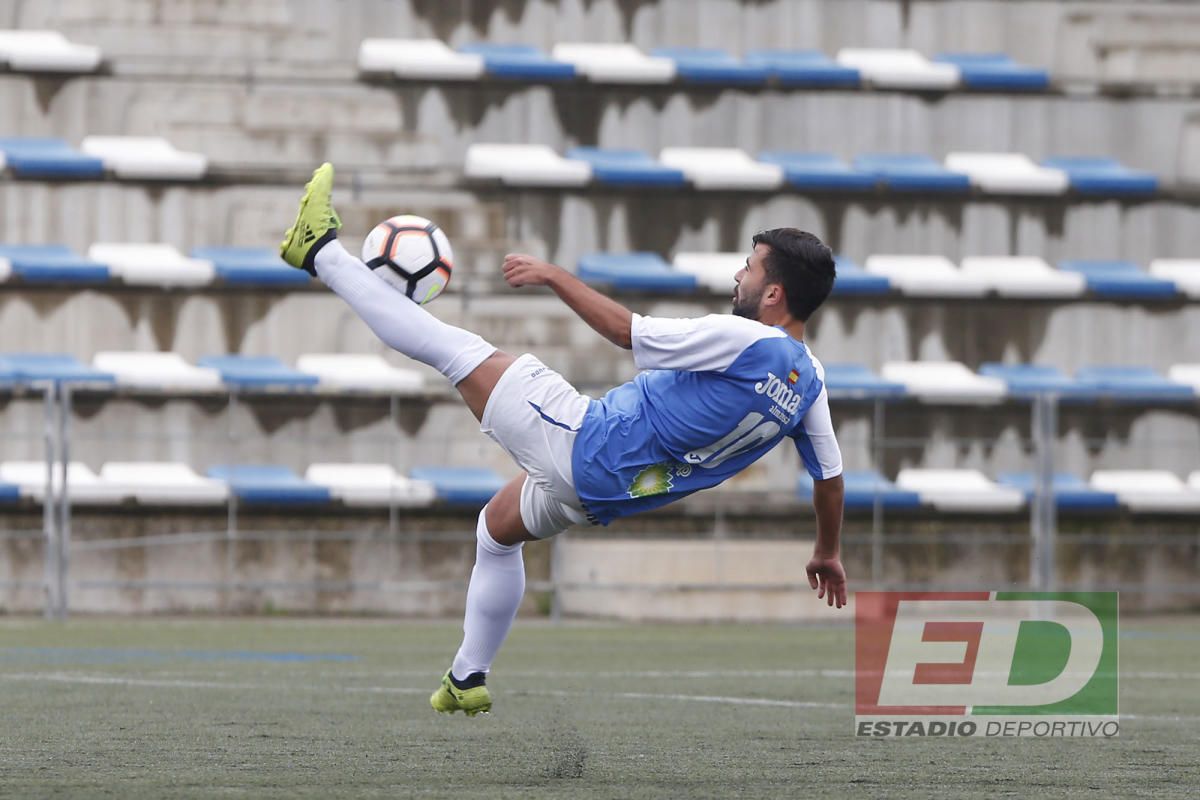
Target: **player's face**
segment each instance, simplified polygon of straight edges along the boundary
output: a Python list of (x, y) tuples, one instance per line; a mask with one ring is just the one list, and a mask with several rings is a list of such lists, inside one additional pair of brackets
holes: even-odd
[(760, 305), (766, 285), (766, 276), (764, 260), (770, 248), (766, 245), (757, 244), (744, 265), (735, 275), (735, 288), (732, 299), (732, 314), (757, 321), (760, 319)]

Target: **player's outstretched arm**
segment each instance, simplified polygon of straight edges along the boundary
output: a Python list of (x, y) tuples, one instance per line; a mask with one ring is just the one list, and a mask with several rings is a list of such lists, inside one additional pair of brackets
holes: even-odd
[(532, 285), (548, 286), (585, 322), (610, 341), (626, 349), (632, 349), (632, 312), (615, 301), (588, 286), (573, 275), (560, 267), (524, 254), (508, 254), (503, 263), (504, 277), (510, 286), (517, 287)]
[(817, 537), (813, 557), (805, 568), (811, 587), (817, 591), (818, 599), (825, 599), (830, 606), (842, 607), (847, 603), (846, 575), (840, 560), (840, 533), (843, 515), (844, 485), (843, 478), (839, 475), (833, 478), (814, 481), (813, 501), (817, 522)]

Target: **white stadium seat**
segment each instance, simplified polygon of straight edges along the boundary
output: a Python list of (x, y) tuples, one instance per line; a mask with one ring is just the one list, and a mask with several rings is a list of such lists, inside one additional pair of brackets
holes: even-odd
[(940, 511), (973, 513), (998, 512), (1009, 512), (1018, 510), (1025, 505), (1025, 496), (1023, 491), (1017, 488), (996, 484), (977, 470), (963, 469), (901, 469), (895, 483), (900, 489), (917, 492), (924, 503), (930, 504)]
[(944, 257), (935, 255), (881, 255), (868, 256), (864, 267), (869, 273), (885, 277), (904, 295), (918, 297), (982, 297), (988, 290), (988, 284), (981, 278), (965, 274)]
[(229, 497), (229, 487), (224, 482), (199, 475), (188, 466), (178, 462), (108, 462), (101, 467), (100, 478), (111, 490), (134, 498), (138, 503), (150, 505), (223, 505)]
[(739, 148), (670, 147), (662, 149), (659, 160), (668, 166), (681, 170), (697, 189), (706, 190), (758, 190), (779, 188), (784, 182), (784, 170), (779, 165), (757, 162)]
[(1200, 259), (1154, 259), (1149, 266), (1149, 273), (1152, 277), (1173, 281), (1181, 292), (1193, 299), (1200, 299)]
[(164, 139), (156, 137), (120, 136), (88, 136), (83, 139), (80, 149), (87, 154), (102, 159), (106, 168), (120, 178), (130, 179), (193, 180), (201, 178), (207, 172), (207, 156), (197, 153), (179, 151)]
[(304, 354), (297, 361), (297, 370), (316, 375), (320, 380), (319, 387), (337, 392), (353, 390), (394, 394), (406, 394), (419, 393), (425, 384), (420, 372), (391, 366), (381, 356), (366, 354)]
[(552, 49), (552, 58), (573, 64), (578, 72), (592, 82), (603, 83), (630, 83), (653, 84), (667, 83), (674, 79), (676, 72), (675, 62), (667, 58), (648, 56), (631, 44), (559, 43)]
[(49, 30), (0, 30), (0, 63), (15, 71), (52, 72), (92, 72), (99, 68), (102, 56), (100, 49), (93, 46), (71, 43), (61, 32)]
[(885, 49), (847, 48), (837, 52), (836, 60), (843, 66), (857, 69), (868, 84), (879, 87), (921, 90), (951, 90), (959, 85), (961, 78), (960, 69), (952, 64), (933, 62), (915, 50), (903, 49)]
[(1189, 476), (1187, 484), (1190, 490), (1200, 491), (1200, 470), (1192, 472)]
[(1032, 298), (1072, 298), (1082, 296), (1086, 290), (1086, 277), (1079, 273), (1060, 271), (1050, 266), (1044, 259), (1036, 257), (1004, 256), (982, 257), (984, 256), (965, 257), (961, 263), (961, 272), (965, 276), (984, 281), (988, 288), (1003, 297)]
[(351, 506), (389, 506), (418, 507), (432, 505), (436, 495), (433, 483), (412, 479), (399, 475), (390, 464), (334, 463), (314, 463), (308, 467), (304, 477), (312, 483), (328, 487), (334, 496)]
[(89, 259), (109, 266), (112, 274), (120, 278), (125, 284), (157, 286), (204, 286), (212, 283), (215, 277), (215, 268), (211, 261), (186, 257), (172, 245), (162, 244), (120, 243), (95, 243), (89, 249), (87, 255)]
[(1066, 193), (1069, 185), (1068, 175), (1061, 170), (1039, 166), (1026, 155), (1014, 153), (979, 153), (955, 152), (947, 155), (943, 163), (947, 169), (968, 175), (972, 184), (986, 193), (1037, 195), (1060, 195)]
[(359, 50), (359, 67), (364, 72), (391, 73), (399, 77), (441, 80), (469, 80), (478, 78), (484, 74), (484, 60), (481, 55), (456, 52), (438, 39), (386, 39), (374, 38), (363, 40)]
[(1200, 394), (1200, 363), (1193, 363), (1191, 364), (1177, 364), (1169, 368), (1167, 376), (1169, 380), (1174, 382), (1192, 386), (1195, 390), (1197, 394)]
[(216, 369), (188, 364), (179, 353), (171, 352), (103, 351), (94, 355), (93, 364), (96, 368), (114, 375), (118, 386), (179, 392), (221, 392), (225, 390), (220, 373)]
[(1164, 470), (1099, 470), (1093, 473), (1090, 483), (1094, 489), (1115, 493), (1121, 502), (1135, 512), (1166, 513), (1192, 513), (1200, 511), (1200, 488), (1189, 487), (1174, 473)]
[(573, 187), (586, 185), (591, 180), (591, 167), (587, 162), (563, 158), (546, 145), (496, 144), (471, 144), (467, 151), (465, 170), (467, 177), (478, 179), (498, 179), (507, 184), (521, 186), (553, 186)]
[[(131, 495), (127, 492), (105, 482), (83, 463), (74, 461), (68, 463), (67, 487), (68, 495), (73, 502), (102, 505), (119, 504)], [(46, 461), (13, 461), (0, 464), (0, 480), (18, 485), (22, 494), (42, 503), (45, 499), (46, 477)], [(54, 464), (53, 483), (56, 489), (61, 485), (61, 464)]]
[(1007, 385), (1002, 379), (977, 375), (960, 362), (886, 362), (880, 372), (885, 380), (904, 385), (908, 393), (930, 402), (971, 404), (997, 402), (1007, 394)]
[(743, 252), (679, 253), (674, 256), (673, 267), (677, 271), (695, 276), (697, 283), (713, 291), (732, 295), (734, 287), (734, 276), (745, 264), (747, 255)]

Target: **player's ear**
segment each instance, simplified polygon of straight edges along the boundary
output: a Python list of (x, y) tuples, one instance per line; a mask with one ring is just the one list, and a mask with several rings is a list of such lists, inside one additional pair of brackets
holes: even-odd
[(782, 285), (777, 283), (772, 283), (767, 286), (763, 296), (764, 301), (768, 305), (779, 305), (785, 303), (785, 296)]

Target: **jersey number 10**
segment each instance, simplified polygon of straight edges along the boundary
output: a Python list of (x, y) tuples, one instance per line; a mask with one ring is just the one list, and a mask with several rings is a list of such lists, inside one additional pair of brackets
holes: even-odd
[(773, 439), (780, 432), (780, 425), (771, 419), (763, 423), (764, 415), (757, 412), (749, 412), (730, 433), (710, 445), (688, 452), (684, 457), (685, 462), (707, 469), (714, 468), (733, 456), (746, 451), (766, 441)]

